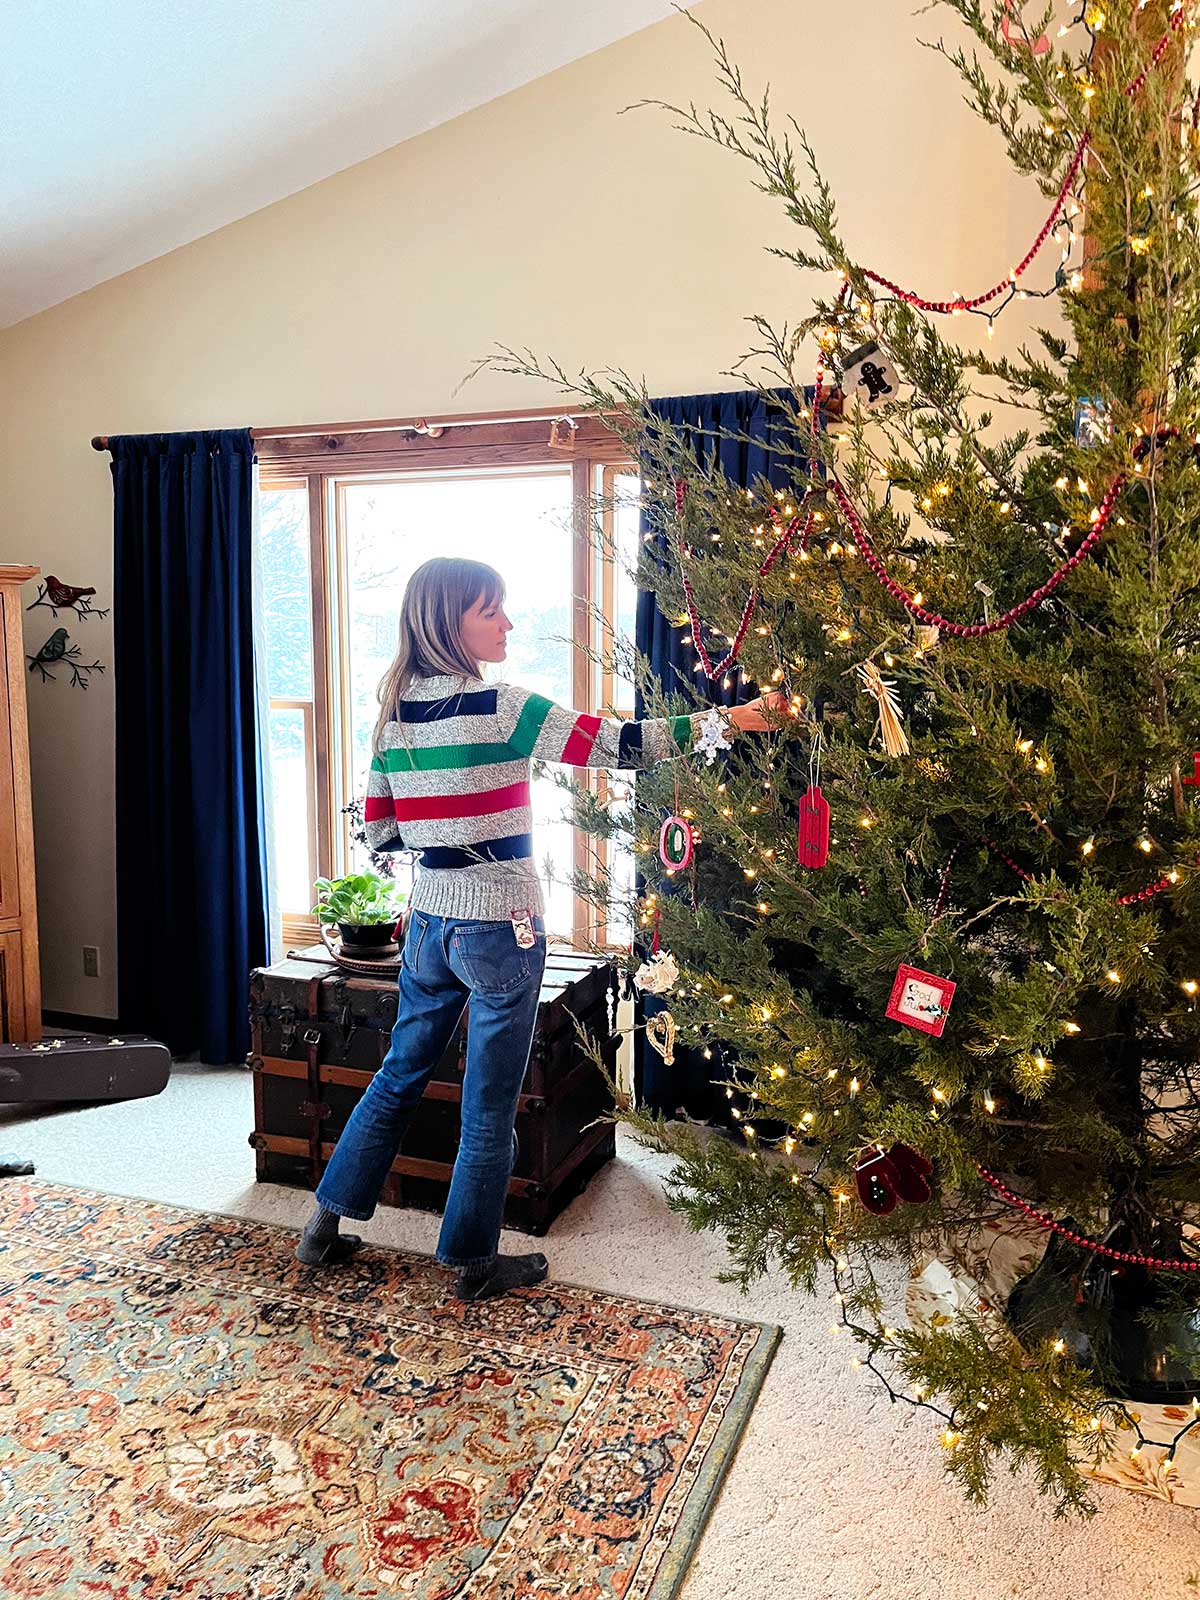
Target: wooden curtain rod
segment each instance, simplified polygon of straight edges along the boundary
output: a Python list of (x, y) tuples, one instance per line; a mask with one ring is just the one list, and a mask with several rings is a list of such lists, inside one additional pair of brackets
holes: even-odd
[[(614, 411), (594, 412), (560, 407), (501, 412), (494, 411), (435, 418), (412, 418), (271, 427), (252, 427), (249, 431), (252, 439), (339, 435), (389, 431), (406, 431), (435, 438), (447, 428), (507, 424), (525, 421), (552, 420), (565, 417), (576, 418), (592, 415), (606, 416), (619, 414)], [(108, 450), (110, 442), (109, 436), (94, 436), (91, 441), (92, 448), (99, 451)]]

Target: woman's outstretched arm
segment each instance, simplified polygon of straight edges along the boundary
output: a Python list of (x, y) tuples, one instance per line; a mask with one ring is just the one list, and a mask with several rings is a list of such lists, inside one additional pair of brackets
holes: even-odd
[[(707, 711), (677, 716), (626, 721), (577, 712), (515, 685), (498, 685), (497, 717), (514, 754), (581, 767), (633, 770), (646, 769), (688, 753)], [(719, 708), (719, 715), (735, 731), (760, 731), (769, 728), (768, 714), (777, 726), (786, 710), (786, 698), (775, 693), (733, 708)]]

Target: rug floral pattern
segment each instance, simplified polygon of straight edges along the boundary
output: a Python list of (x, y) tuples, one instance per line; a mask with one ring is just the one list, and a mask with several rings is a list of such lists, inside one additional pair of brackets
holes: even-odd
[(447, 1275), (424, 1257), (372, 1249), (336, 1272), (313, 1273), (293, 1261), (294, 1234), (268, 1226), (20, 1179), (4, 1182), (0, 1223), (0, 1569), (5, 1600), (387, 1600), (539, 1600), (565, 1594), (577, 1600), (665, 1600), (674, 1595), (779, 1337), (773, 1327), (553, 1284), (474, 1307), (453, 1300)]

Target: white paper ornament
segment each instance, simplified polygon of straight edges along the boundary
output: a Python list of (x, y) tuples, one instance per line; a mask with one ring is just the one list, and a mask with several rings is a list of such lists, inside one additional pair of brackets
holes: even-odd
[(872, 409), (899, 395), (900, 381), (894, 368), (875, 342), (869, 342), (850, 353), (844, 364), (841, 386), (847, 401), (854, 401), (868, 409)]
[(656, 995), (668, 992), (678, 983), (679, 971), (674, 957), (668, 951), (660, 950), (648, 960), (644, 961), (635, 972), (633, 982), (642, 992)]

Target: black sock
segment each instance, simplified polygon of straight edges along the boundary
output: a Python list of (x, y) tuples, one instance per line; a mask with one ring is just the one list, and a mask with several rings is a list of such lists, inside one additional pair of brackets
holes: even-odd
[(319, 1203), (302, 1234), (296, 1252), (297, 1259), (306, 1265), (319, 1265), (344, 1260), (360, 1246), (362, 1240), (354, 1235), (341, 1235), (339, 1231), (341, 1220), (340, 1214), (324, 1209)]
[(460, 1268), (457, 1283), (457, 1297), (463, 1300), (479, 1300), (494, 1297), (515, 1288), (535, 1285), (546, 1277), (548, 1269), (546, 1258), (540, 1252), (517, 1256), (497, 1256), (490, 1263)]

